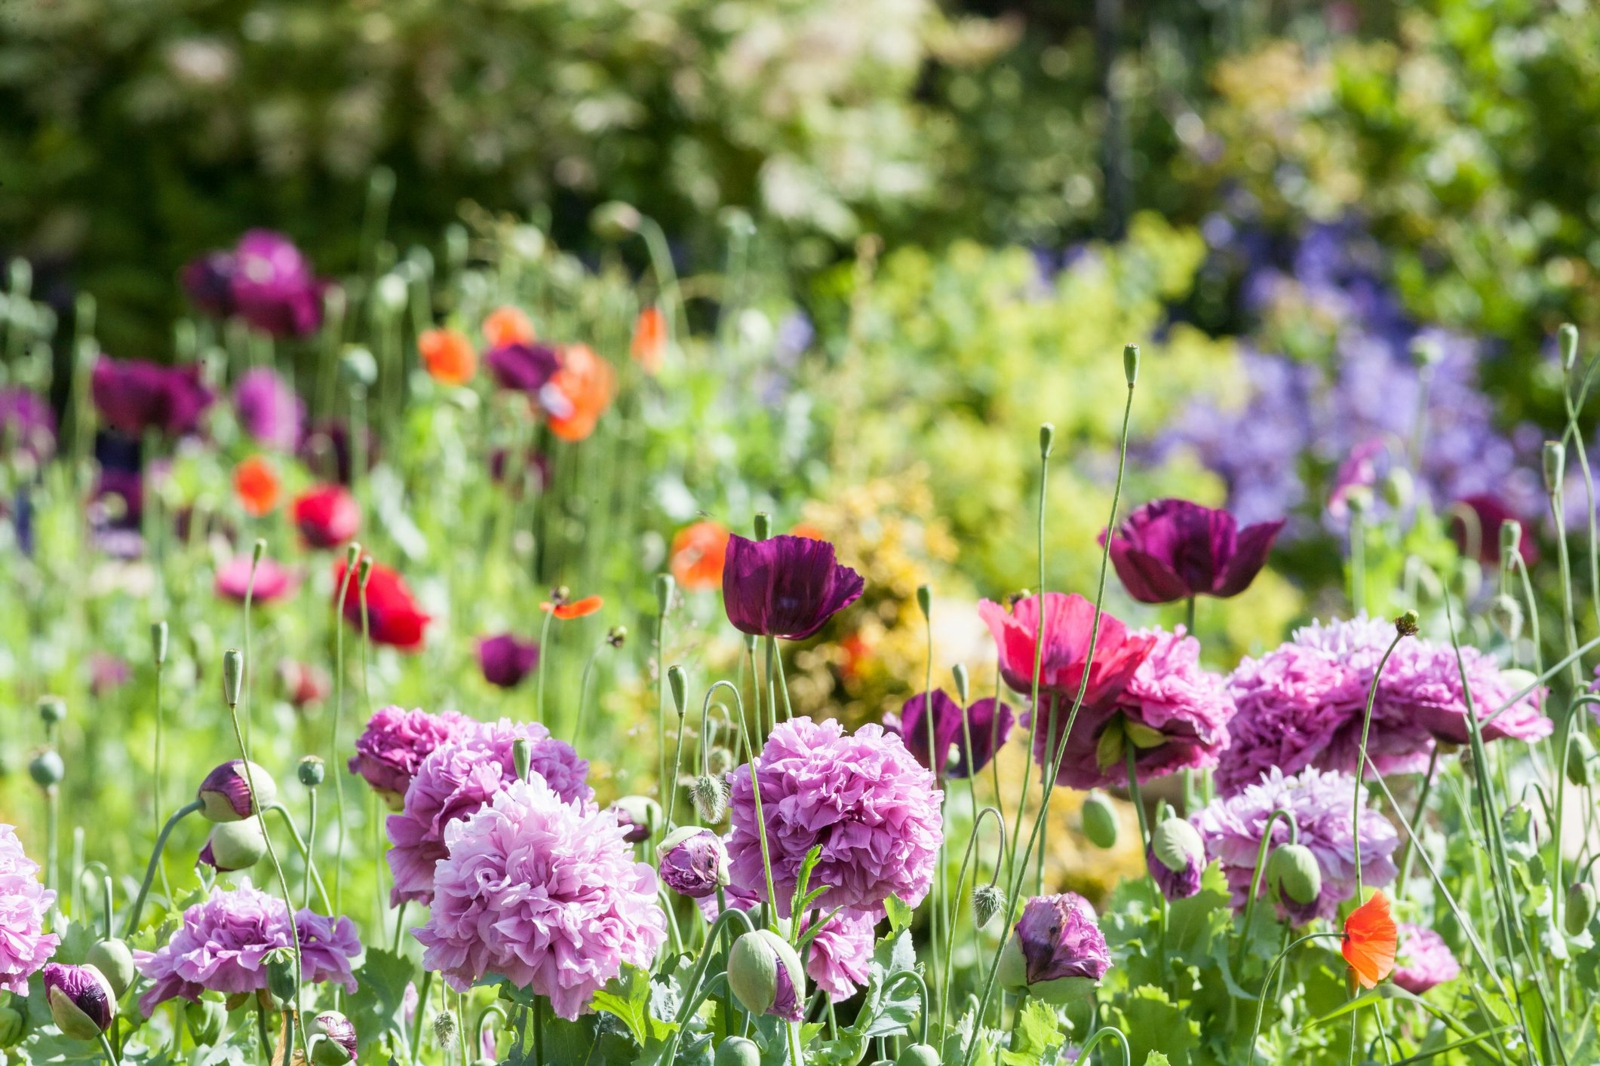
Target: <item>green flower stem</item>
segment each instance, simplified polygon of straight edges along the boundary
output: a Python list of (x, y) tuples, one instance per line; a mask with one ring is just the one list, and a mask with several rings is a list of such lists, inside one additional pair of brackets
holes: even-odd
[(1093, 1061), (1090, 1056), (1090, 1052), (1104, 1039), (1111, 1036), (1115, 1036), (1119, 1042), (1123, 1066), (1130, 1066), (1130, 1046), (1127, 1036), (1118, 1028), (1114, 1026), (1102, 1026), (1093, 1032), (1079, 1053), (1077, 1061), (1088, 1063)]
[[(1431, 753), (1428, 765), (1411, 819), (1411, 824), (1416, 825), (1420, 824), (1429, 798), (1438, 764), (1440, 751), (1437, 742)], [(1403, 899), (1410, 876), (1415, 845), (1415, 837), (1408, 833), (1403, 849), (1399, 866), (1400, 872), (1396, 894), (1397, 901)]]
[(1587, 508), (1587, 532), (1592, 608), (1596, 613), (1596, 622), (1600, 625), (1600, 531), (1597, 526), (1594, 480), (1578, 421), (1581, 408), (1586, 398), (1592, 372), (1600, 360), (1586, 367), (1576, 397), (1570, 387), (1562, 388), (1567, 420), (1561, 443), (1577, 453), (1585, 488)]
[(1354, 776), (1352, 819), (1351, 827), (1354, 852), (1354, 870), (1356, 881), (1355, 899), (1358, 904), (1362, 901), (1363, 889), (1360, 836), (1359, 830), (1363, 791), (1364, 768), (1367, 763), (1367, 749), (1371, 719), (1381, 676), (1386, 665), (1403, 635), (1397, 628), (1395, 636), (1379, 661), (1370, 684), (1362, 723), (1357, 772)]
[(536, 671), (536, 694), (535, 721), (542, 724), (544, 719), (544, 706), (546, 665), (548, 657), (548, 642), (554, 611), (546, 611), (541, 627), (539, 643), (539, 659)]
[[(977, 812), (955, 885), (949, 900), (947, 928), (954, 930), (957, 921), (955, 912), (963, 897), (968, 872), (971, 866), (980, 829), (986, 816), (992, 815), (999, 835), (999, 845), (990, 883), (991, 889), (997, 882), (1003, 866), (1003, 859), (1006, 849), (1006, 832), (1004, 818), (996, 807), (986, 806)], [(947, 1028), (949, 991), (951, 985), (954, 949), (943, 956), (943, 973), (939, 984), (940, 992), (939, 1012), (941, 1033)], [(974, 956), (982, 958), (980, 932), (974, 920), (973, 927)]]
[[(941, 834), (936, 856), (932, 892), (933, 915), (931, 925), (931, 950), (936, 969), (938, 960), (946, 958), (948, 953), (941, 948), (950, 938), (946, 927), (946, 858), (944, 834)], [(925, 727), (929, 765), (936, 789), (941, 787), (941, 767), (931, 710), (932, 703), (933, 642), (930, 604), (924, 613), (925, 625), (926, 658), (923, 721)], [(944, 810), (947, 805), (947, 797), (941, 790), (941, 825), (944, 821)], [(941, 1008), (948, 991), (947, 986), (940, 980)]]
[(1249, 1053), (1248, 1066), (1252, 1066), (1256, 1058), (1256, 1046), (1260, 1033), (1267, 993), (1272, 984), (1272, 978), (1286, 957), (1296, 947), (1314, 939), (1342, 939), (1342, 932), (1322, 932), (1307, 934), (1289, 943), (1274, 959), (1263, 982), (1261, 991), (1257, 999), (1257, 1011), (1251, 1040), (1249, 1044)]
[[(594, 666), (601, 651), (608, 646), (608, 638), (602, 637), (588, 657), (581, 675), (579, 696), (573, 721), (569, 734), (569, 743), (577, 751), (581, 743), (585, 739), (583, 728), (589, 685)], [(541, 659), (543, 653), (541, 647)]]
[(319, 892), (325, 910), (328, 914), (333, 915), (326, 891), (317, 874), (314, 858), (318, 809), (316, 788), (309, 791), (308, 801), (309, 809), (305, 856), (307, 871), (302, 898), (302, 908), (308, 910), (314, 882)]
[(791, 703), (791, 699), (786, 680), (786, 674), (782, 654), (776, 651), (776, 638), (767, 638), (773, 642), (774, 652), (773, 661), (776, 667), (778, 689), (782, 696), (785, 715), (785, 720), (790, 720), (794, 717)]
[[(415, 1011), (409, 1036), (410, 1049), (414, 1066), (420, 1066), (422, 1059), (421, 1034), (433, 978), (433, 971), (425, 970), (418, 992), (417, 1006)], [(542, 1055), (537, 1061), (542, 1062)], [(535, 1003), (539, 1002), (535, 997)]]
[(163, 826), (157, 837), (140, 889), (130, 910), (124, 930), (124, 937), (130, 937), (137, 929), (139, 920), (161, 856), (170, 835), (177, 823), (183, 818), (202, 809), (202, 803), (197, 799), (175, 811)]
[[(676, 791), (675, 782), (669, 783), (667, 768), (667, 710), (665, 652), (665, 621), (668, 605), (664, 598), (658, 605), (655, 636), (656, 695), (657, 699), (658, 787), (662, 808), (666, 808), (669, 802), (669, 792), (675, 796)], [(667, 831), (664, 826), (663, 835)]]
[(112, 1066), (120, 1066), (120, 1061), (113, 1049), (106, 1033), (102, 1032), (98, 1035), (99, 1043), (107, 1062)]
[(776, 932), (777, 899), (758, 779), (756, 775), (758, 750), (753, 743), (746, 711), (738, 687), (725, 680), (718, 680), (707, 690), (704, 707), (708, 707), (713, 694), (721, 687), (726, 687), (733, 695), (739, 716), (738, 720), (750, 770), (752, 791), (767, 894), (767, 921)]
[(709, 985), (703, 987), (702, 983), (718, 938), (730, 923), (742, 925), (742, 934), (752, 932), (754, 927), (748, 915), (742, 910), (730, 908), (723, 910), (710, 926), (690, 981), (685, 987), (684, 1000), (661, 1062), (670, 1063), (674, 1059), (678, 1039), (709, 989)]
[(282, 803), (275, 803), (261, 813), (275, 812), (280, 815), (305, 863), (307, 870), (306, 894), (309, 899), (311, 886), (314, 884), (319, 894), (320, 903), (328, 915), (334, 914), (328, 895), (314, 863), (311, 847), (306, 838), (301, 836), (289, 810)]
[(929, 992), (923, 976), (917, 970), (901, 969), (890, 975), (885, 981), (880, 994), (884, 999), (888, 999), (888, 993), (895, 985), (907, 981), (913, 982), (917, 985), (920, 999), (920, 1022), (918, 1042), (924, 1044), (928, 1043), (930, 1024), (929, 1013)]
[(337, 827), (335, 863), (333, 873), (334, 889), (333, 893), (334, 913), (342, 913), (342, 876), (347, 824), (344, 779), (346, 775), (341, 770), (340, 728), (343, 714), (345, 673), (344, 664), (344, 611), (349, 589), (360, 553), (360, 544), (352, 544), (339, 588), (334, 618), (335, 636), (335, 692), (329, 756), (326, 764), (334, 776)]
[[(160, 811), (165, 809), (163, 797), (164, 713), (162, 697), (162, 684), (164, 669), (164, 660), (158, 659), (155, 663), (154, 689), (155, 727), (153, 754), (153, 778), (152, 782), (153, 798), (152, 816), (159, 834)], [(170, 892), (164, 860), (161, 866), (164, 889), (169, 897)]]
[(1253, 871), (1243, 917), (1243, 926), (1236, 963), (1242, 958), (1249, 936), (1265, 870), (1268, 852), (1271, 845), (1274, 823), (1281, 818), (1288, 826), (1291, 844), (1298, 844), (1298, 827), (1292, 811), (1279, 807), (1270, 813), (1264, 826)]

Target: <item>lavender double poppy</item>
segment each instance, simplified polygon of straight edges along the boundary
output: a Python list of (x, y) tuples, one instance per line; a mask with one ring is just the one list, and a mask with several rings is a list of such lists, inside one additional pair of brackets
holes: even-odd
[[(1155, 500), (1134, 511), (1111, 535), (1109, 555), (1128, 593), (1139, 602), (1158, 604), (1204, 595), (1226, 598), (1244, 592), (1262, 568), (1284, 520), (1256, 524), (1240, 529), (1231, 514), (1179, 499)], [(1105, 532), (1099, 542), (1105, 544)]]
[(723, 574), (724, 607), (734, 627), (745, 634), (802, 640), (815, 634), (833, 615), (858, 599), (864, 590), (864, 580), (854, 569), (838, 564), (832, 543), (784, 534), (758, 543), (733, 534), (729, 540)]
[[(957, 701), (941, 689), (930, 693), (920, 693), (907, 699), (900, 712), (885, 714), (885, 729), (899, 736), (907, 749), (922, 765), (951, 778), (964, 779), (983, 769), (1008, 738), (1015, 720), (1011, 708), (993, 698), (982, 699), (963, 709)], [(929, 757), (929, 717), (932, 721), (934, 760)], [(952, 748), (955, 753), (955, 763), (951, 763)], [(970, 735), (971, 750), (966, 747)]]
[(169, 367), (141, 360), (115, 361), (102, 355), (93, 369), (91, 383), (92, 398), (102, 418), (113, 428), (138, 439), (148, 430), (158, 430), (172, 438), (196, 432), (201, 416), (213, 401), (213, 393), (201, 380), (202, 368), (196, 364)]

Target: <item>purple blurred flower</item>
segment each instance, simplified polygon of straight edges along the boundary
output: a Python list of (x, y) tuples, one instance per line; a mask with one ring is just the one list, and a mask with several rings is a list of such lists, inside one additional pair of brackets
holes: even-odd
[(1387, 445), (1382, 437), (1376, 437), (1361, 442), (1355, 446), (1341, 463), (1335, 472), (1327, 506), (1329, 513), (1336, 518), (1342, 519), (1348, 516), (1351, 500), (1359, 493), (1370, 494), (1377, 484), (1378, 478), (1377, 459), (1385, 453)]
[[(816, 905), (879, 916), (890, 893), (915, 907), (928, 893), (942, 836), (941, 793), (929, 771), (916, 763), (899, 739), (876, 725), (867, 724), (847, 736), (839, 722), (798, 717), (777, 725), (757, 759), (778, 910), (786, 915), (800, 869), (810, 847), (823, 848), (810, 883), (831, 886)], [(749, 763), (732, 773), (730, 800), (732, 833), (729, 844), (734, 885), (765, 899), (766, 890)]]
[(1495, 494), (1479, 493), (1457, 500), (1451, 510), (1450, 532), (1460, 551), (1476, 559), (1484, 566), (1498, 566), (1501, 560), (1500, 530), (1505, 521), (1516, 521), (1523, 527), (1518, 546), (1518, 554), (1527, 567), (1532, 568), (1539, 560), (1538, 548), (1532, 535), (1533, 523), (1514, 511)]
[[(322, 420), (312, 425), (296, 449), (296, 456), (323, 479), (343, 485), (350, 485), (353, 470), (352, 437), (346, 424), (341, 420)], [(376, 463), (379, 443), (377, 436), (369, 427), (363, 427), (361, 438), (364, 449), (363, 456), (364, 472), (371, 470)]]
[(126, 661), (116, 656), (96, 651), (89, 657), (90, 691), (97, 698), (103, 698), (128, 682), (132, 676), (132, 669)]
[[(1283, 525), (1283, 519), (1240, 528), (1231, 514), (1179, 499), (1155, 500), (1132, 512), (1111, 537), (1110, 556), (1124, 587), (1135, 600), (1156, 605), (1201, 595), (1229, 598), (1244, 591), (1263, 567), (1274, 540)], [(1099, 543), (1104, 544), (1106, 534), (1102, 532)]]
[(531, 640), (524, 640), (511, 632), (483, 638), (477, 643), (477, 655), (481, 671), (486, 681), (500, 688), (513, 688), (522, 682), (538, 663), (540, 651), (538, 644)]
[(190, 301), (202, 310), (216, 317), (226, 317), (233, 312), (232, 286), (236, 263), (234, 253), (227, 251), (212, 251), (193, 259), (183, 267), (180, 273), (180, 283)]
[(517, 391), (536, 397), (560, 367), (560, 358), (554, 348), (537, 342), (514, 342), (489, 349), (484, 358), (485, 365), (501, 388)]
[(714, 895), (718, 888), (729, 884), (729, 857), (725, 844), (716, 833), (699, 826), (684, 826), (668, 834), (657, 848), (660, 876), (667, 887), (680, 894), (693, 899), (699, 899)]
[(858, 600), (864, 588), (863, 578), (853, 569), (837, 564), (834, 546), (825, 541), (782, 534), (758, 543), (733, 534), (729, 539), (723, 573), (724, 606), (734, 627), (745, 634), (802, 640), (815, 634), (834, 614)]
[(291, 241), (282, 234), (261, 228), (245, 232), (234, 250), (230, 284), (231, 310), (257, 329), (277, 337), (302, 336), (316, 330), (321, 324), (326, 283), (315, 277), (309, 263)]
[(1393, 975), (1396, 985), (1416, 995), (1421, 995), (1436, 986), (1453, 980), (1460, 975), (1460, 965), (1445, 941), (1434, 930), (1408, 923), (1400, 923), (1397, 962)]
[[(941, 689), (930, 694), (922, 692), (907, 699), (898, 714), (891, 712), (884, 715), (884, 728), (899, 737), (918, 762), (951, 778), (963, 779), (987, 766), (1000, 746), (1008, 739), (1014, 720), (1012, 709), (992, 698), (979, 700), (963, 711), (959, 704)], [(929, 758), (928, 719), (930, 711), (933, 724), (936, 768)], [(971, 754), (965, 749), (968, 734), (971, 740)], [(955, 764), (951, 765), (952, 749), (955, 754)]]
[(59, 942), (59, 936), (44, 933), (44, 918), (53, 905), (56, 895), (54, 891), (45, 889), (39, 879), (40, 865), (28, 858), (13, 826), (0, 822), (0, 990), (26, 997), (28, 978), (50, 959)]
[(139, 360), (116, 361), (102, 355), (92, 370), (91, 391), (96, 408), (109, 426), (132, 437), (141, 438), (147, 431), (157, 430), (173, 438), (196, 432), (201, 416), (213, 401), (213, 392), (202, 383), (202, 368), (197, 364), (169, 367)]
[(0, 455), (7, 455), (17, 452), (28, 454), (36, 463), (48, 460), (54, 453), (57, 434), (57, 421), (53, 410), (44, 398), (27, 389), (16, 387), (0, 387)]
[[(289, 947), (291, 932), (288, 909), (280, 898), (254, 889), (247, 880), (232, 892), (214, 888), (209, 898), (184, 910), (181, 926), (166, 944), (155, 952), (134, 951), (138, 971), (154, 985), (139, 998), (140, 1009), (148, 1018), (158, 1004), (177, 997), (197, 1002), (205, 990), (231, 994), (268, 990), (267, 957), (274, 949)], [(362, 949), (349, 918), (329, 918), (304, 909), (296, 912), (303, 982), (308, 986), (332, 981), (355, 993), (358, 985), (350, 966)]]
[(647, 864), (636, 862), (616, 820), (586, 801), (572, 803), (537, 776), (501, 787), (489, 803), (447, 826), (444, 844), (448, 856), (437, 864), (429, 921), (413, 934), (425, 946), (424, 967), (442, 973), (452, 988), (464, 992), (491, 971), (518, 987), (548, 997), (556, 1014), (571, 1021), (588, 1008), (593, 993), (619, 974), (623, 963), (648, 969), (666, 936), (666, 918), (658, 902), (655, 874)]
[(355, 755), (347, 761), (349, 771), (360, 776), (395, 810), (402, 808), (405, 793), (425, 758), (441, 744), (458, 734), (472, 721), (455, 712), (445, 711), (435, 715), (416, 709), (407, 711), (397, 705), (388, 705), (374, 713), (355, 744)]
[(307, 407), (290, 385), (270, 367), (255, 367), (245, 372), (236, 384), (233, 396), (236, 413), (242, 427), (257, 442), (285, 452), (293, 451), (302, 437)]
[(446, 739), (423, 759), (405, 795), (403, 811), (387, 819), (387, 830), (392, 846), (386, 856), (394, 876), (390, 899), (395, 906), (403, 901), (432, 902), (436, 864), (449, 855), (445, 832), (450, 825), (473, 814), (516, 778), (512, 747), (519, 738), (531, 742), (531, 770), (566, 802), (588, 801), (593, 793), (585, 781), (589, 763), (577, 757), (569, 744), (553, 739), (542, 725), (502, 719), (493, 723), (467, 722), (455, 736)]
[[(1258, 781), (1232, 796), (1218, 799), (1195, 814), (1193, 822), (1206, 843), (1207, 854), (1219, 862), (1232, 892), (1234, 909), (1242, 909), (1246, 903), (1262, 836), (1272, 811), (1281, 807), (1294, 815), (1300, 844), (1310, 849), (1321, 871), (1321, 893), (1315, 902), (1302, 906), (1286, 901), (1288, 917), (1298, 925), (1314, 917), (1333, 919), (1339, 904), (1355, 895), (1355, 874), (1352, 823), (1355, 782), (1348, 774), (1308, 768), (1293, 777), (1274, 766)], [(1390, 858), (1399, 841), (1397, 831), (1380, 812), (1364, 808), (1365, 794), (1360, 819), (1362, 874), (1365, 885), (1378, 888), (1391, 882), (1398, 872)], [(1272, 837), (1275, 846), (1289, 842), (1290, 830), (1281, 819), (1273, 822)], [(1262, 878), (1262, 895), (1267, 894), (1266, 878)]]

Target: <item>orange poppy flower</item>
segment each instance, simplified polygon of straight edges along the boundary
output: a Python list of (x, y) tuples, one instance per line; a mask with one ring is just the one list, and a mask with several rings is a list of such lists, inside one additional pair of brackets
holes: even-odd
[(469, 339), (457, 330), (437, 328), (424, 330), (418, 337), (418, 349), (427, 373), (442, 384), (452, 386), (462, 385), (471, 380), (477, 369), (477, 357)]
[(487, 345), (492, 348), (517, 343), (529, 344), (536, 339), (536, 332), (530, 319), (522, 310), (510, 305), (505, 305), (496, 309), (484, 320), (482, 331)]
[(584, 617), (599, 611), (603, 604), (603, 599), (599, 596), (589, 596), (575, 601), (558, 605), (547, 601), (540, 604), (541, 610), (554, 615), (557, 619), (568, 620)]
[(552, 431), (558, 438), (571, 442), (581, 441), (591, 435), (599, 419), (611, 402), (615, 377), (612, 366), (586, 345), (574, 344), (562, 351), (562, 366), (551, 379), (549, 384), (565, 403), (566, 411), (552, 411), (548, 422)]
[(640, 312), (635, 323), (630, 352), (633, 359), (646, 373), (653, 376), (659, 372), (665, 360), (667, 337), (667, 325), (665, 316), (658, 306), (648, 306)]
[(261, 517), (273, 511), (278, 504), (281, 493), (281, 481), (272, 463), (259, 456), (253, 456), (240, 463), (235, 470), (233, 480), (235, 493), (245, 511), (252, 516)]
[(694, 523), (680, 530), (673, 538), (670, 556), (670, 569), (678, 585), (688, 591), (701, 591), (720, 587), (730, 532), (717, 522), (707, 520)]
[(1390, 975), (1394, 968), (1397, 948), (1397, 926), (1391, 914), (1389, 902), (1383, 892), (1379, 891), (1349, 915), (1345, 922), (1341, 951), (1363, 989), (1371, 989)]
[(791, 535), (812, 540), (828, 540), (826, 534), (816, 525), (806, 522), (802, 522), (795, 525), (791, 530)]

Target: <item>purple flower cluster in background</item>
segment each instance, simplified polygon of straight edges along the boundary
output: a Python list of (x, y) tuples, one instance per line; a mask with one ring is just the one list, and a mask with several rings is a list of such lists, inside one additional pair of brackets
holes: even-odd
[(188, 263), (181, 272), (180, 281), (193, 304), (218, 318), (237, 315), (256, 329), (277, 337), (302, 336), (316, 330), (322, 322), (324, 294), (330, 283), (315, 276), (310, 263), (287, 236), (267, 229), (247, 230), (232, 250), (210, 252)]

